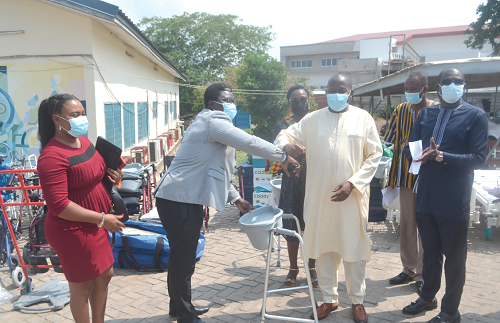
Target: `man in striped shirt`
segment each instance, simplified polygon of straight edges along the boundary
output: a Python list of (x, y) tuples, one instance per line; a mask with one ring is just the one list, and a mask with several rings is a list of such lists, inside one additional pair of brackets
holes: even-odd
[(414, 121), (421, 110), (428, 106), (438, 104), (438, 102), (427, 99), (428, 83), (428, 78), (426, 74), (421, 72), (412, 72), (405, 81), (405, 95), (408, 101), (399, 105), (392, 114), (389, 125), (384, 138), (385, 140), (394, 144), (392, 165), (390, 171), (388, 185), (392, 187), (399, 187), (400, 191), (400, 254), (403, 267), (403, 271), (396, 276), (390, 279), (390, 284), (404, 284), (413, 280), (416, 281), (417, 293), (420, 295), (423, 285), (422, 269), (423, 267), (423, 250), (417, 228), (414, 210), (414, 203), (416, 194), (413, 191), (417, 176), (408, 172), (410, 163), (404, 155), (402, 150), (408, 145), (408, 141)]

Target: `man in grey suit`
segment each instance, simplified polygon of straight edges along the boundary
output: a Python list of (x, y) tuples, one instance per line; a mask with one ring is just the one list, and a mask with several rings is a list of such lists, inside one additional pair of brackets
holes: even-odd
[(158, 212), (169, 241), (170, 248), (167, 283), (170, 299), (170, 316), (177, 316), (177, 323), (203, 322), (197, 316), (207, 312), (208, 308), (194, 307), (191, 301), (191, 280), (195, 267), (195, 260), (200, 230), (203, 220), (203, 205), (213, 207), (219, 211), (223, 210), (226, 203), (234, 202), (242, 213), (246, 213), (254, 209), (250, 203), (242, 199), (231, 183), (236, 165), (235, 148), (270, 160), (283, 162), (285, 172), (289, 163), (299, 165), (296, 161), (281, 150), (270, 143), (251, 135), (233, 126), (232, 120), (236, 114), (236, 108), (231, 87), (224, 83), (214, 83), (207, 88), (204, 95), (205, 109), (199, 113), (186, 132), (181, 145), (170, 167), (159, 183), (155, 195)]

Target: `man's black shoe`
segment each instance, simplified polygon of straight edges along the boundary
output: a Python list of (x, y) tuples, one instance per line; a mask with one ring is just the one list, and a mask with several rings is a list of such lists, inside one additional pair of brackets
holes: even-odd
[(441, 312), (435, 317), (431, 319), (428, 323), (457, 323), (461, 322), (461, 319), (459, 311), (458, 311), (452, 316)]
[(423, 281), (418, 281), (417, 280), (416, 285), (417, 294), (420, 296), (422, 292), (422, 290), (424, 283)]
[(390, 279), (389, 282), (392, 284), (402, 284), (407, 283), (413, 280), (412, 278), (405, 273), (403, 272), (400, 273), (400, 274)]
[[(209, 307), (205, 307), (195, 306), (195, 311), (197, 315), (202, 315), (208, 312), (209, 311)], [(175, 309), (170, 309), (169, 314), (170, 316), (175, 317), (177, 316)]]
[(430, 302), (426, 302), (420, 297), (414, 302), (413, 302), (409, 305), (404, 307), (402, 311), (405, 314), (417, 314), (425, 310), (436, 309), (437, 307), (437, 299), (435, 298), (431, 301)]
[(201, 319), (197, 318), (196, 319), (188, 323), (204, 323)]

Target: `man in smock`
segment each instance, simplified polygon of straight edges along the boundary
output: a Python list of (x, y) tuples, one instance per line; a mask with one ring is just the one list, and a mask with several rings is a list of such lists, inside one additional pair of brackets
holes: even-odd
[(338, 269), (342, 259), (344, 263), (346, 286), (352, 302), (354, 322), (367, 322), (367, 316), (363, 304), (366, 286), (364, 280), (366, 261), (370, 259), (371, 243), (366, 231), (368, 220), (369, 194), (369, 184), (375, 173), (382, 154), (382, 148), (373, 118), (365, 111), (348, 104), (348, 100), (353, 95), (351, 80), (346, 76), (338, 74), (329, 79), (327, 87), (327, 100), (329, 107), (306, 115), (301, 121), (280, 132), (274, 143), (286, 152), (304, 146), (308, 164), (304, 210), (305, 231), (304, 236), (305, 249), (308, 257), (317, 259), (317, 270), (319, 286), (323, 294), (323, 303), (318, 309), (318, 317), (322, 319), (327, 317), (330, 312), (338, 308)]

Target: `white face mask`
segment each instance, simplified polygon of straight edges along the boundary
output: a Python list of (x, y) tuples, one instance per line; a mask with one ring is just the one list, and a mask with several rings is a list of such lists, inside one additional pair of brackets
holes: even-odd
[(420, 97), (420, 93), (422, 92), (425, 87), (419, 92), (415, 93), (405, 92), (405, 96), (407, 100), (410, 104), (417, 104), (421, 102), (423, 98), (424, 97)]
[(61, 126), (58, 126), (68, 132), (72, 137), (78, 138), (86, 134), (87, 134), (88, 128), (88, 120), (87, 116), (82, 116), (75, 118), (69, 119), (69, 120), (62, 117), (58, 115), (55, 115), (69, 122), (71, 126), (71, 127), (70, 131)]
[(222, 103), (215, 101), (213, 102), (215, 102), (222, 105), (223, 107), (224, 112), (232, 119), (233, 121), (237, 113), (237, 109), (235, 104), (226, 102)]
[(341, 94), (336, 94), (338, 93), (332, 94), (327, 94), (327, 102), (330, 108), (335, 111), (341, 111), (347, 106), (349, 98), (350, 92), (349, 93)]
[(457, 102), (463, 96), (464, 84), (458, 85), (454, 85), (456, 84), (452, 83), (449, 85), (442, 85), (438, 84), (441, 88), (441, 96), (444, 101), (450, 104)]

